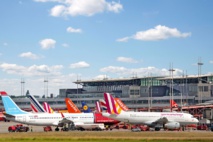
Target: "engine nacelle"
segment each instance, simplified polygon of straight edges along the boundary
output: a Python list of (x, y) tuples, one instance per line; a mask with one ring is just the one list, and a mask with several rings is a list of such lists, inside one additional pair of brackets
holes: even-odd
[(171, 130), (179, 129), (180, 127), (180, 123), (176, 122), (168, 122), (170, 123), (166, 123), (164, 127)]

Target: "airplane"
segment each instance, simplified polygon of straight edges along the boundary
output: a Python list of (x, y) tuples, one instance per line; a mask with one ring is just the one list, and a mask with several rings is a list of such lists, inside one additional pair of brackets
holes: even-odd
[[(104, 123), (104, 125), (106, 125), (111, 126), (116, 124), (120, 122), (118, 121), (117, 120), (106, 117), (103, 116), (102, 113), (98, 112), (89, 112), (90, 115), (91, 114), (95, 115), (94, 116), (94, 123)], [(68, 110), (69, 113), (74, 113), (78, 112), (82, 113), (81, 112), (78, 108), (72, 101), (70, 98), (65, 98), (65, 100)], [(86, 114), (88, 114), (89, 113), (85, 113)]]
[(159, 131), (161, 128), (162, 127), (165, 129), (171, 129), (169, 130), (179, 129), (183, 126), (185, 126), (191, 124), (196, 124), (198, 123), (198, 119), (194, 118), (191, 114), (186, 113), (172, 112), (135, 112), (125, 111), (117, 104), (112, 95), (108, 93), (104, 93), (104, 97), (107, 105), (107, 112), (102, 112), (103, 116), (104, 116), (115, 119), (119, 121), (131, 124), (140, 124), (147, 125), (147, 126), (155, 128), (156, 131)]
[[(43, 113), (44, 111), (42, 111), (40, 110), (44, 110), (46, 111), (45, 112), (50, 113), (53, 113), (53, 111), (51, 107), (50, 107), (48, 103), (44, 102), (43, 104), (44, 108), (43, 108), (34, 96), (30, 95), (29, 94), (30, 101), (33, 107), (32, 109), (36, 108), (36, 107), (41, 109), (35, 109), (37, 110), (33, 112), (39, 113), (37, 112)], [(88, 129), (92, 129), (99, 128), (104, 129), (104, 124), (98, 123), (100, 124), (94, 123), (88, 124), (82, 123), (84, 124), (77, 124), (74, 126), (78, 129), (83, 130)], [(67, 105), (68, 111), (70, 113), (81, 113), (81, 112), (77, 107), (72, 101), (71, 99), (67, 98), (65, 98), (65, 101)], [(84, 105), (86, 105), (85, 102)], [(64, 116), (63, 117), (64, 119)]]
[(94, 122), (94, 115), (91, 113), (47, 113), (37, 113), (27, 112), (23, 110), (21, 110), (5, 91), (1, 91), (0, 93), (1, 95), (3, 104), (5, 109), (5, 113), (4, 114), (7, 120), (24, 124), (42, 126), (53, 126), (62, 127), (66, 124), (72, 124), (76, 126), (78, 125), (85, 124), (93, 124)]

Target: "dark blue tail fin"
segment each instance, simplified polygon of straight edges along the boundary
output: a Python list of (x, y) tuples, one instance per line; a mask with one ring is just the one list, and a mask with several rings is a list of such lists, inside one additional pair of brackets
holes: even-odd
[(82, 106), (83, 110), (84, 113), (88, 113), (92, 112), (88, 106), (85, 102), (82, 102)]

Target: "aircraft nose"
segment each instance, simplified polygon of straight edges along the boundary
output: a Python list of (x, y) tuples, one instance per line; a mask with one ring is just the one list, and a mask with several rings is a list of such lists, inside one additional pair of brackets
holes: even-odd
[(194, 118), (194, 121), (198, 123), (200, 121), (196, 118)]

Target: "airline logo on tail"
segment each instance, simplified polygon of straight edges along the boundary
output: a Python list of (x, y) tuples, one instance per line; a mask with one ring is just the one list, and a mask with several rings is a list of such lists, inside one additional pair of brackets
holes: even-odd
[(53, 110), (47, 102), (43, 102), (43, 106), (46, 112), (49, 113), (54, 113), (54, 111)]
[(35, 98), (34, 96), (30, 95), (29, 94), (29, 98), (31, 103), (31, 107), (34, 113), (35, 111), (36, 113), (39, 112), (46, 112), (44, 109), (40, 104)]
[(20, 114), (24, 114), (28, 113), (24, 111), (19, 108), (15, 103), (7, 94), (5, 91), (1, 91), (3, 92), (0, 92), (2, 99), (2, 100), (5, 110), (6, 113), (5, 114), (13, 115)]
[(113, 114), (120, 114), (122, 110), (122, 109), (115, 100), (112, 95), (108, 93), (104, 93), (104, 97), (106, 102), (107, 110), (108, 113)]
[(84, 113), (88, 113), (92, 112), (88, 106), (85, 102), (82, 102), (82, 106), (83, 110)]
[(103, 110), (107, 110), (107, 108), (105, 100), (101, 99), (100, 98), (99, 103), (102, 111)]
[(99, 101), (96, 101), (96, 111), (98, 112), (102, 112), (101, 108), (100, 103)]
[(124, 111), (128, 111), (130, 109), (118, 98), (114, 98), (115, 100), (118, 104)]
[(65, 98), (66, 105), (69, 113), (81, 113), (81, 112), (78, 108), (72, 101), (70, 98)]

